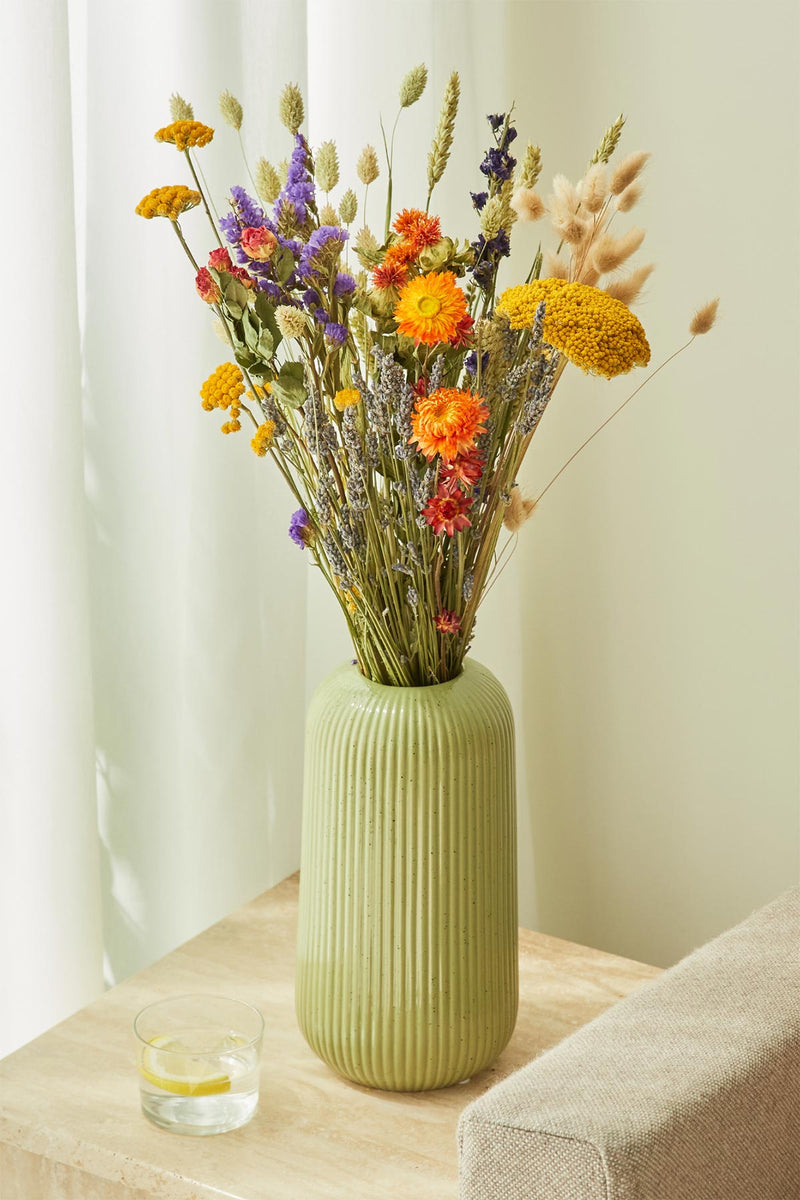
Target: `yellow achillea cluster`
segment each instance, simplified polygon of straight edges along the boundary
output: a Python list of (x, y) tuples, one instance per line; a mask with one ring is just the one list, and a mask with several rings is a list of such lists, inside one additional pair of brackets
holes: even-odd
[(166, 217), (173, 221), (177, 221), (178, 217), (184, 212), (200, 204), (202, 200), (200, 193), (181, 185), (156, 187), (136, 205), (135, 213), (147, 219), (158, 217)]
[(252, 401), (261, 400), (272, 391), (271, 385), (268, 381), (261, 384), (254, 384), (255, 396), (254, 395), (253, 390), (248, 389), (246, 394), (249, 400)]
[(333, 398), (333, 402), (335, 407), (338, 411), (343, 412), (347, 408), (360, 402), (360, 394), (358, 390), (354, 388), (346, 388), (338, 391)]
[(274, 421), (269, 420), (257, 427), (256, 432), (250, 443), (253, 450), (258, 457), (264, 457), (271, 446), (273, 441), (276, 426)]
[(221, 431), (226, 434), (240, 430), (241, 397), (245, 390), (243, 375), (239, 367), (229, 362), (220, 365), (204, 383), (200, 391), (204, 411), (211, 411), (216, 408), (230, 411), (230, 420), (221, 425)]
[(507, 315), (513, 329), (532, 327), (539, 302), (544, 301), (546, 305), (543, 332), (544, 340), (586, 372), (599, 374), (609, 378), (629, 371), (635, 366), (648, 364), (650, 357), (650, 348), (643, 328), (634, 314), (620, 301), (593, 287), (556, 278), (550, 278), (509, 288), (501, 296), (495, 312)]
[(180, 152), (192, 147), (202, 147), (208, 144), (213, 138), (214, 130), (201, 122), (190, 120), (178, 120), (159, 130), (154, 135), (156, 141), (173, 143)]

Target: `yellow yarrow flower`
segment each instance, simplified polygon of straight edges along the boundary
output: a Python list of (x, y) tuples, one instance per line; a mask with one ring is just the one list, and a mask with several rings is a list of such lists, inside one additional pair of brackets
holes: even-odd
[(342, 412), (347, 408), (360, 402), (361, 397), (359, 391), (354, 388), (346, 388), (338, 391), (333, 398), (333, 402), (335, 407), (338, 411)]
[(228, 362), (220, 365), (204, 383), (200, 390), (203, 410), (211, 411), (215, 408), (226, 409), (230, 408), (232, 417), (237, 417), (240, 410), (240, 398), (245, 390), (243, 375), (239, 367), (232, 363)]
[(268, 420), (257, 428), (256, 432), (250, 443), (253, 450), (258, 457), (264, 457), (272, 445), (276, 426), (274, 421)]
[(190, 120), (178, 120), (159, 130), (154, 135), (156, 141), (173, 143), (180, 152), (192, 147), (202, 147), (208, 144), (213, 138), (214, 130), (201, 122)]
[(546, 305), (543, 330), (544, 340), (587, 373), (595, 373), (610, 378), (629, 371), (635, 366), (646, 366), (650, 359), (650, 348), (642, 325), (626, 305), (596, 288), (555, 278), (550, 278), (510, 288), (502, 294), (496, 308), (496, 314), (505, 314), (514, 330), (533, 326), (537, 307), (542, 300)]
[(253, 401), (262, 399), (272, 391), (271, 383), (267, 382), (260, 384), (254, 383), (255, 397), (252, 390), (248, 389), (246, 393), (249, 400)]
[(173, 221), (177, 221), (178, 217), (184, 212), (200, 204), (202, 200), (200, 193), (181, 185), (176, 185), (155, 188), (136, 205), (135, 213), (147, 219), (151, 219), (155, 217), (166, 217)]

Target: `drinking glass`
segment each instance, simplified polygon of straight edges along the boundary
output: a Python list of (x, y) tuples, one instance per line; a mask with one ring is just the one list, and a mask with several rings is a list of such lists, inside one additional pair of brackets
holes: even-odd
[(259, 1011), (246, 1003), (216, 995), (188, 995), (159, 1001), (143, 1009), (134, 1020), (142, 1109), (146, 1117), (157, 1125), (172, 1132), (190, 1135), (214, 1134), (236, 1129), (248, 1122), (257, 1108), (259, 1089), (259, 1064), (264, 1022)]

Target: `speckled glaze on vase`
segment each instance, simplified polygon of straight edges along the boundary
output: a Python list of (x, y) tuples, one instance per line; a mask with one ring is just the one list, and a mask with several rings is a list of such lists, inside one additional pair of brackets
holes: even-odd
[(296, 997), (299, 1026), (312, 1049), (336, 1072), (360, 1084), (391, 1091), (426, 1091), (460, 1082), (489, 1065), (509, 1041), (516, 1019), (518, 999), (516, 842), (513, 717), (508, 697), (492, 672), (469, 659), (459, 677), (432, 687), (393, 687), (372, 683), (352, 665), (340, 667), (324, 680), (313, 697), (307, 721)]

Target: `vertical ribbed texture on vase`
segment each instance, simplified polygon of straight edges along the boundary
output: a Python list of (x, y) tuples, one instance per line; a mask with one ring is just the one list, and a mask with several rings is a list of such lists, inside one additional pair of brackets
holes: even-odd
[(515, 1024), (518, 996), (516, 849), (513, 716), (506, 693), (490, 671), (470, 659), (457, 679), (431, 687), (400, 688), (374, 684), (349, 665), (337, 669), (316, 689), (307, 723), (296, 998), (299, 1026), (312, 1049), (337, 1072), (357, 1082), (386, 1090), (428, 1090), (460, 1082), (491, 1063), (508, 1042)]

